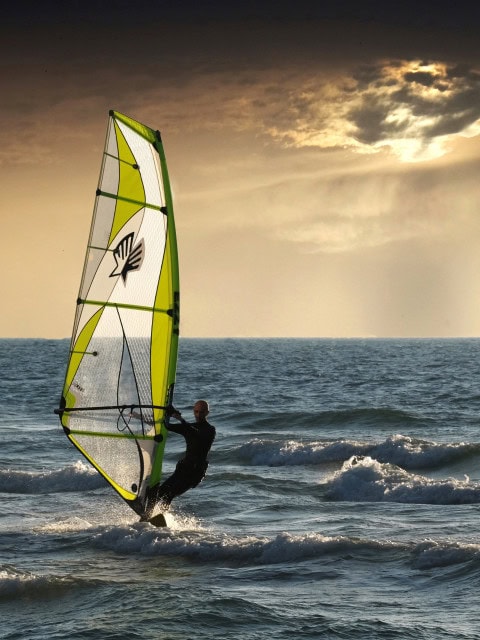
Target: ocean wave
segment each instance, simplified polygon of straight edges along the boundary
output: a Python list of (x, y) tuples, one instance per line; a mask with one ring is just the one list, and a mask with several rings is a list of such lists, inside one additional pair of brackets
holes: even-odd
[(35, 472), (12, 470), (0, 470), (0, 487), (2, 492), (20, 494), (38, 494), (56, 492), (72, 492), (93, 490), (105, 486), (105, 481), (92, 467), (78, 460), (77, 462), (58, 470)]
[(345, 439), (306, 442), (294, 440), (280, 440), (256, 438), (245, 444), (238, 447), (233, 453), (236, 459), (243, 460), (245, 464), (269, 466), (313, 465), (331, 462), (343, 462), (354, 456), (369, 456), (381, 462), (395, 464), (406, 469), (434, 468), (466, 458), (480, 453), (480, 445), (467, 443), (434, 443), (403, 435), (394, 435), (379, 443), (370, 443)]
[(343, 461), (354, 455), (366, 455), (371, 447), (354, 441), (341, 440), (325, 442), (321, 441), (313, 442), (308, 442), (292, 440), (278, 440), (256, 438), (237, 448), (233, 455), (237, 459), (254, 466), (261, 466), (314, 465), (326, 462)]
[(425, 418), (420, 418), (403, 410), (386, 407), (367, 407), (359, 408), (355, 408), (322, 412), (317, 417), (317, 424), (324, 425), (344, 425), (351, 424), (367, 426), (371, 428), (376, 428), (395, 427), (403, 429), (425, 423)]
[(93, 535), (91, 539), (94, 546), (120, 553), (135, 553), (146, 555), (174, 556), (192, 561), (220, 563), (233, 566), (252, 565), (262, 564), (267, 565), (306, 561), (320, 556), (341, 554), (354, 552), (378, 554), (379, 550), (392, 551), (405, 551), (409, 547), (400, 543), (364, 540), (342, 536), (331, 537), (316, 533), (296, 535), (283, 532), (273, 537), (253, 535), (245, 536), (238, 536), (204, 530), (189, 530), (153, 529), (148, 525), (136, 523), (129, 526), (118, 526), (108, 527)]
[(395, 464), (406, 469), (434, 468), (458, 461), (480, 453), (480, 445), (473, 443), (437, 443), (403, 435), (395, 435), (388, 438), (383, 442), (376, 445), (371, 449), (369, 455), (379, 461)]
[(177, 558), (185, 561), (212, 564), (220, 564), (225, 567), (254, 567), (280, 565), (283, 572), (289, 563), (295, 571), (300, 571), (297, 563), (312, 562), (319, 558), (346, 558), (379, 562), (383, 558), (386, 563), (395, 560), (419, 570), (423, 570), (467, 564), (475, 570), (480, 561), (480, 545), (445, 541), (401, 542), (376, 540), (344, 536), (327, 536), (317, 533), (292, 534), (285, 532), (272, 536), (236, 536), (204, 529), (191, 530), (153, 529), (149, 526), (137, 523), (129, 526), (110, 526), (96, 531), (90, 539), (95, 547), (123, 554), (137, 554), (147, 556), (165, 556)]
[(0, 602), (16, 601), (25, 599), (29, 601), (36, 600), (50, 599), (57, 596), (62, 596), (69, 591), (74, 590), (79, 587), (86, 586), (85, 580), (76, 578), (72, 576), (44, 576), (18, 569), (10, 565), (0, 566)]
[(393, 430), (419, 429), (432, 421), (424, 416), (420, 416), (403, 410), (386, 407), (357, 407), (319, 411), (314, 408), (310, 410), (285, 408), (281, 414), (257, 407), (254, 409), (240, 410), (235, 406), (231, 412), (226, 411), (218, 416), (220, 421), (232, 422), (240, 429), (248, 428), (251, 432), (273, 430), (277, 432), (304, 429), (316, 430), (322, 428), (352, 426), (371, 429), (386, 428)]
[(389, 463), (382, 463), (368, 456), (363, 458), (354, 457), (343, 464), (342, 469), (335, 474), (332, 480), (327, 483), (325, 497), (331, 500), (359, 502), (392, 502), (422, 504), (443, 504), (448, 505), (480, 503), (480, 484), (471, 482), (467, 479), (463, 481), (450, 478), (443, 480), (434, 480), (415, 474), (411, 474), (397, 466)]
[(413, 552), (413, 567), (424, 570), (435, 568), (474, 562), (476, 564), (480, 564), (480, 544), (464, 544), (448, 542), (443, 542), (427, 541), (416, 546)]

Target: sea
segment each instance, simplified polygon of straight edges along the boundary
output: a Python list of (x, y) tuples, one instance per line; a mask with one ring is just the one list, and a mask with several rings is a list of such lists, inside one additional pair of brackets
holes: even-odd
[[(54, 413), (62, 390), (69, 340), (1, 339), (0, 348), (0, 637), (5, 640), (148, 640), (246, 640), (299, 639), (478, 640), (480, 636), (480, 339), (180, 339), (175, 405), (188, 418), (197, 398), (210, 402), (210, 421), (218, 430), (204, 483), (175, 500), (163, 529), (142, 522), (67, 440)], [(170, 473), (183, 450), (183, 438), (173, 433), (168, 439), (164, 474)]]

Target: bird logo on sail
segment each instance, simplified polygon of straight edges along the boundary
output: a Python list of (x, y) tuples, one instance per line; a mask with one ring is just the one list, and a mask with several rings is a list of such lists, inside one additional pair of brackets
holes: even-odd
[(139, 270), (143, 261), (145, 248), (143, 238), (134, 247), (134, 234), (132, 231), (122, 239), (113, 251), (113, 254), (116, 264), (114, 271), (110, 275), (110, 277), (121, 276), (125, 284), (128, 272)]

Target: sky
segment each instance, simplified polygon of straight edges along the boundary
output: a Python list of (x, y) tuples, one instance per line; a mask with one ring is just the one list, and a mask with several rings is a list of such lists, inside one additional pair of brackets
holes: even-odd
[(84, 0), (31, 2), (22, 0), (0, 11), (0, 108), (1, 220), (0, 337), (70, 337), (110, 109), (118, 110), (162, 132), (173, 192), (179, 246), (182, 337), (480, 337), (480, 9), (475, 2), (409, 1), (257, 2)]

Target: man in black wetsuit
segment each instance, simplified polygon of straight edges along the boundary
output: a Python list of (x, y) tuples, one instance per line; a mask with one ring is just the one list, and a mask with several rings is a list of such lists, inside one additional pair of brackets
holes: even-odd
[(141, 519), (148, 519), (152, 512), (155, 504), (159, 504), (162, 512), (167, 511), (173, 499), (199, 484), (204, 478), (208, 465), (207, 457), (215, 437), (216, 433), (215, 427), (208, 423), (206, 419), (209, 413), (209, 407), (207, 401), (200, 400), (195, 403), (193, 409), (195, 424), (189, 424), (182, 418), (181, 413), (172, 407), (170, 415), (181, 422), (177, 425), (168, 424), (167, 430), (183, 435), (186, 441), (186, 448), (185, 455), (177, 464), (174, 473), (158, 487), (152, 489), (147, 512)]

